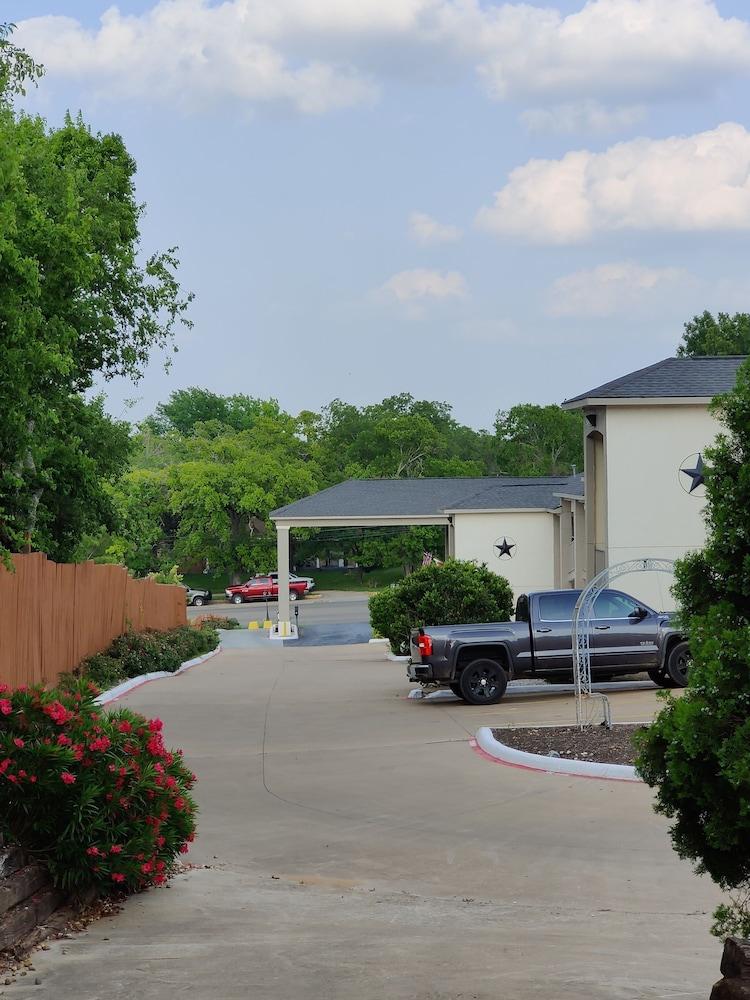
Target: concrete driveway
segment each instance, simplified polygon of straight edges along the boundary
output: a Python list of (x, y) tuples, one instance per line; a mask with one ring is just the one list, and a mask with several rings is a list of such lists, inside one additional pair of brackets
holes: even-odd
[[(479, 725), (535, 719), (534, 699), (478, 710), (460, 703), (408, 701), (403, 665), (391, 663), (375, 647), (290, 648), (228, 651), (178, 678), (152, 683), (127, 697), (129, 706), (164, 718), (168, 742), (185, 747), (190, 765), (199, 773), (200, 835), (188, 860), (201, 867), (129, 902), (122, 914), (35, 957), (39, 986), (25, 979), (8, 989), (8, 997), (54, 997), (58, 1000), (195, 997), (201, 1000), (383, 1000), (579, 1000), (704, 999), (717, 976), (721, 947), (707, 933), (716, 894), (708, 880), (696, 878), (670, 849), (665, 823), (651, 811), (651, 793), (645, 786), (531, 773), (490, 763), (471, 751), (468, 740)], [(648, 717), (656, 701), (653, 692), (628, 692), (628, 719)], [(565, 695), (551, 715), (564, 715)]]

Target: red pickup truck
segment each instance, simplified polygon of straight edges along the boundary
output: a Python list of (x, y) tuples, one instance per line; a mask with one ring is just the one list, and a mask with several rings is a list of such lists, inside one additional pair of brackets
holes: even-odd
[[(241, 604), (247, 601), (277, 598), (279, 590), (277, 580), (267, 576), (257, 576), (240, 585), (227, 587), (225, 593), (228, 600), (235, 604)], [(295, 601), (304, 596), (307, 589), (307, 583), (302, 580), (290, 580), (289, 589), (289, 595), (290, 601)]]

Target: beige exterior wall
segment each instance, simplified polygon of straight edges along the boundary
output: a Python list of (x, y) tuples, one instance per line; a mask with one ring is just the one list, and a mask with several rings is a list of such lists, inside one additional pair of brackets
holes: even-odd
[(556, 565), (555, 584), (556, 588), (578, 588), (584, 586), (586, 579), (586, 562), (585, 505), (582, 501), (562, 497), (561, 502), (561, 510), (558, 518), (559, 526), (558, 533), (559, 553)]
[[(531, 590), (553, 589), (555, 585), (556, 550), (560, 548), (555, 529), (555, 514), (542, 511), (462, 513), (453, 515), (456, 558), (486, 563), (489, 568), (508, 579), (516, 596)], [(504, 537), (516, 544), (513, 558), (497, 558), (494, 542)]]
[[(589, 540), (601, 533), (600, 517), (604, 506), (606, 564), (610, 566), (631, 559), (648, 556), (675, 559), (689, 551), (701, 548), (705, 539), (703, 487), (691, 495), (684, 490), (680, 480), (688, 481), (679, 471), (686, 459), (701, 451), (714, 440), (719, 427), (705, 405), (680, 403), (673, 405), (649, 405), (607, 406), (604, 443), (597, 456), (604, 455), (606, 468), (596, 470), (594, 489), (596, 497), (592, 519), (589, 515)], [(665, 575), (646, 574), (621, 578), (620, 587), (664, 611), (675, 606), (669, 594), (670, 580)]]

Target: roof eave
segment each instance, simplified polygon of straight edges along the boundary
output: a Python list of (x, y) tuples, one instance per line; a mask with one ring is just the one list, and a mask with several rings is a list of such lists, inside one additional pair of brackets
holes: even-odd
[(612, 406), (675, 405), (708, 405), (716, 396), (649, 396), (627, 397), (586, 397), (567, 400), (561, 404), (561, 408), (567, 410)]

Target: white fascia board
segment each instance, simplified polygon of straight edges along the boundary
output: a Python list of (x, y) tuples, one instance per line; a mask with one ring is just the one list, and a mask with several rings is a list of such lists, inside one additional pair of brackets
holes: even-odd
[(398, 525), (447, 525), (449, 521), (447, 515), (413, 515), (349, 516), (271, 517), (277, 527), (372, 527)]
[(447, 509), (446, 514), (454, 515), (467, 514), (505, 514), (528, 513), (554, 513), (558, 508), (552, 509), (547, 507), (533, 508), (524, 507), (522, 508), (492, 508), (470, 509)]
[(647, 397), (588, 397), (584, 399), (561, 403), (561, 408), (567, 410), (581, 409), (589, 407), (630, 406), (656, 405), (660, 406), (675, 405), (708, 405), (714, 397), (710, 396), (664, 397)]
[(571, 494), (559, 493), (555, 493), (554, 496), (566, 500), (577, 501), (581, 503), (585, 503), (585, 496), (578, 494), (573, 495)]

